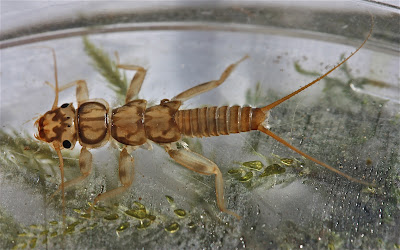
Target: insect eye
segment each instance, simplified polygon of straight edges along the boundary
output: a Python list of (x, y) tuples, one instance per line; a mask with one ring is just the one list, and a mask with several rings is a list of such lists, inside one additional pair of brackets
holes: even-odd
[(61, 105), (61, 108), (65, 108), (69, 106), (69, 104), (67, 103), (65, 103)]
[(160, 105), (162, 105), (169, 102), (169, 99), (162, 99), (160, 103)]
[(67, 149), (71, 147), (72, 145), (70, 141), (68, 140), (64, 140), (63, 143), (63, 147)]

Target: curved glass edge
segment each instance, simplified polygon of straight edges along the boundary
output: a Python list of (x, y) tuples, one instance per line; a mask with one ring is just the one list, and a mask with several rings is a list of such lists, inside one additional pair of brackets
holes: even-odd
[(400, 36), (397, 32), (400, 28), (400, 15), (396, 9), (378, 3), (365, 1), (321, 2), (312, 2), (302, 1), (301, 3), (286, 1), (280, 3), (265, 1), (250, 2), (220, 1), (189, 1), (155, 2), (151, 1), (147, 3), (139, 2), (126, 2), (117, 5), (108, 3), (89, 2), (52, 5), (30, 12), (6, 13), (2, 15), (2, 32), (0, 36), (0, 49), (18, 45), (24, 40), (38, 39), (43, 33), (55, 31), (59, 32), (75, 28), (84, 28), (88, 32), (93, 33), (97, 31), (103, 31), (102, 27), (107, 25), (124, 24), (181, 22), (179, 23), (211, 23), (256, 25), (270, 27), (326, 33), (352, 38), (363, 39), (371, 26), (371, 15), (373, 15), (375, 26), (371, 41), (375, 43), (374, 47), (385, 48), (400, 53)]

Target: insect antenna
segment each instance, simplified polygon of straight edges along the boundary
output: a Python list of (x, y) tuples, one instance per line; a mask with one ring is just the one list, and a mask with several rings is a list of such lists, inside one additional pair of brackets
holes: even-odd
[(56, 109), (58, 106), (59, 91), (58, 78), (57, 64), (56, 60), (56, 56), (55, 52), (53, 48), (49, 48), (52, 52), (53, 59), (54, 63), (54, 68), (55, 86), (55, 97), (54, 102), (52, 108), (52, 110)]
[[(63, 157), (61, 152), (61, 148), (58, 142), (57, 141), (52, 143), (57, 153), (59, 160), (59, 166), (61, 174), (61, 187), (62, 205), (63, 225), (65, 225), (65, 200), (64, 179), (64, 168)], [(55, 49), (51, 48), (50, 49), (52, 52), (53, 59), (54, 63), (54, 67), (55, 87), (55, 97), (54, 102), (51, 110), (55, 110), (58, 106), (59, 91), (58, 76), (56, 57)]]
[(56, 59), (56, 55), (55, 51), (52, 47), (46, 46), (42, 46), (32, 46), (32, 48), (42, 48), (49, 49), (52, 53), (53, 60), (54, 64), (54, 69), (55, 85), (56, 85), (55, 87), (50, 83), (46, 81), (45, 83), (47, 84), (55, 90), (55, 97), (53, 105), (51, 110), (55, 110), (57, 108), (58, 104), (59, 95), (58, 76), (57, 64)]
[(59, 166), (61, 174), (61, 187), (62, 205), (63, 225), (65, 225), (65, 216), (66, 218), (65, 211), (65, 200), (64, 183), (64, 168), (63, 157), (62, 157), (60, 145), (57, 143), (53, 143), (53, 145), (57, 153), (59, 160), (60, 165)]
[[(63, 225), (65, 225), (65, 202), (64, 181), (64, 166), (63, 159), (61, 151), (61, 146), (59, 142), (55, 141), (52, 144), (54, 148), (57, 153), (59, 160), (59, 166), (61, 174), (61, 187), (62, 205)], [(50, 47), (44, 46), (36, 46), (39, 47), (49, 49), (52, 53), (52, 54), (54, 65), (55, 91), (55, 97), (53, 105), (51, 110), (54, 110), (58, 108), (59, 91), (58, 76), (57, 63), (56, 58), (56, 54), (54, 49)], [(51, 85), (49, 86), (53, 87), (50, 83), (46, 82), (46, 84)], [(49, 198), (52, 199), (53, 195)]]
[[(288, 100), (297, 94), (303, 91), (318, 82), (322, 79), (328, 75), (333, 71), (342, 65), (356, 53), (362, 48), (369, 38), (371, 36), (374, 24), (374, 19), (371, 13), (371, 27), (369, 32), (367, 36), (359, 47), (347, 57), (338, 64), (324, 74), (308, 84), (302, 87), (288, 95), (264, 107), (260, 108), (266, 115), (271, 109)], [(365, 185), (370, 186), (375, 186), (374, 184), (359, 180), (348, 175), (329, 165), (324, 163), (309, 155), (301, 151), (262, 125), (259, 125), (257, 129), (258, 130), (266, 134), (287, 147), (308, 159), (326, 168), (331, 171), (336, 173), (346, 178), (351, 181)]]

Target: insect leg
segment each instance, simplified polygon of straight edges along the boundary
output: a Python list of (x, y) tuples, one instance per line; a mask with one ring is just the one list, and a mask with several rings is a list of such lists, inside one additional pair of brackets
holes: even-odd
[(52, 52), (54, 64), (54, 66), (55, 86), (54, 86), (50, 83), (46, 81), (45, 83), (52, 87), (55, 92), (55, 98), (53, 103), (52, 110), (56, 109), (58, 105), (59, 93), (60, 92), (71, 87), (75, 85), (77, 85), (76, 94), (78, 102), (78, 104), (88, 99), (88, 91), (86, 82), (83, 80), (78, 80), (64, 85), (64, 86), (60, 87), (58, 83), (58, 75), (56, 58), (56, 54), (54, 49), (53, 48), (49, 48)]
[[(76, 85), (76, 97), (79, 105), (83, 102), (89, 99), (89, 95), (86, 81), (84, 80), (78, 80), (66, 84), (60, 87), (59, 86), (58, 92), (60, 92), (72, 87)], [(46, 83), (49, 84), (51, 83)]]
[(200, 84), (185, 91), (172, 98), (172, 100), (178, 100), (183, 102), (198, 95), (211, 90), (217, 87), (223, 83), (229, 76), (233, 71), (237, 65), (249, 57), (250, 56), (246, 55), (244, 57), (235, 63), (232, 64), (227, 67), (221, 75), (219, 79)]
[(125, 103), (127, 103), (133, 99), (137, 98), (138, 94), (140, 91), (143, 82), (147, 72), (143, 67), (134, 65), (128, 65), (118, 64), (117, 67), (122, 69), (131, 70), (135, 70), (136, 72), (129, 86), (127, 91)]
[(122, 184), (122, 186), (98, 195), (95, 199), (93, 203), (93, 205), (102, 200), (103, 200), (114, 197), (119, 194), (125, 191), (130, 187), (133, 182), (134, 176), (134, 159), (128, 152), (126, 148), (125, 148), (121, 151), (119, 161), (119, 178)]
[[(88, 100), (89, 98), (88, 90), (86, 81), (84, 80), (78, 80), (66, 84), (58, 88), (58, 93), (67, 89), (75, 86), (76, 84), (76, 97), (79, 105), (84, 101)], [(50, 86), (55, 90), (57, 89), (49, 82), (47, 80), (45, 83)]]
[(178, 163), (187, 168), (198, 173), (205, 175), (215, 175), (216, 195), (217, 202), (218, 206), (221, 211), (229, 214), (234, 216), (238, 219), (240, 219), (240, 216), (226, 208), (224, 197), (224, 183), (221, 172), (216, 164), (203, 156), (191, 151), (187, 149), (173, 149), (168, 145), (163, 146), (170, 156), (172, 158)]
[[(80, 154), (79, 161), (79, 163), (81, 174), (82, 175), (72, 180), (68, 181), (64, 183), (64, 188), (66, 188), (76, 184), (82, 181), (89, 176), (90, 173), (92, 168), (92, 154), (85, 148), (87, 147), (82, 147)], [(54, 192), (51, 196), (51, 198), (55, 195), (62, 190), (62, 186), (60, 186), (57, 191)]]

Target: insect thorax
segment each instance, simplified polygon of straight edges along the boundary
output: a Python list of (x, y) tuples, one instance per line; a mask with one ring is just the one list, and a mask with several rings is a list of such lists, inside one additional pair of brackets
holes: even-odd
[(107, 142), (109, 138), (108, 127), (108, 105), (105, 101), (101, 102), (95, 101), (89, 101), (84, 103), (80, 105), (77, 111), (77, 127), (79, 139), (81, 145), (90, 148), (94, 148), (99, 147), (103, 145)]
[(111, 124), (111, 134), (114, 139), (123, 144), (132, 146), (141, 145), (145, 143), (147, 139), (144, 127), (144, 115), (146, 108), (147, 103), (146, 100), (135, 100), (128, 103), (121, 107), (117, 108), (112, 111)]

